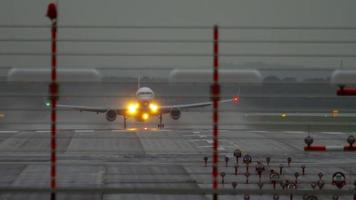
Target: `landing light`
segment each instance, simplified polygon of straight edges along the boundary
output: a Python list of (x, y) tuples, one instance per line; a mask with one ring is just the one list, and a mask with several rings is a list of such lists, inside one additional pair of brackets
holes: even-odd
[(51, 103), (50, 102), (46, 102), (45, 105), (46, 107), (50, 107), (51, 105)]
[(139, 104), (137, 103), (133, 104), (129, 104), (128, 109), (128, 113), (132, 115), (133, 115), (137, 113), (137, 108), (138, 110)]
[(149, 107), (152, 113), (157, 113), (158, 109), (158, 105), (156, 104), (151, 103), (150, 105), (149, 103)]
[(335, 109), (333, 110), (332, 111), (332, 117), (337, 117), (339, 113), (339, 110)]
[(145, 120), (146, 120), (150, 117), (149, 116), (147, 113), (143, 113), (142, 115), (142, 119)]
[(287, 114), (286, 113), (282, 113), (281, 116), (283, 118), (287, 117)]

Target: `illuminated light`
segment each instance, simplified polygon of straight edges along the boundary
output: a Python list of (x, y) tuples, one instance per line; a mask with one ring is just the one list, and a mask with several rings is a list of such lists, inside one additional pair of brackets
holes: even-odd
[(45, 105), (45, 106), (50, 107), (51, 105), (51, 103), (50, 102), (46, 102)]
[(148, 128), (146, 127), (144, 127), (144, 130), (148, 130)]
[(139, 104), (137, 103), (133, 104), (129, 104), (128, 109), (128, 113), (131, 115), (135, 115), (137, 112), (137, 108), (138, 110)]
[(4, 113), (0, 113), (0, 118), (6, 117), (5, 116), (5, 114)]
[(236, 104), (240, 102), (240, 97), (238, 96), (234, 96), (232, 100), (234, 104), (235, 102)]
[(287, 114), (286, 113), (282, 113), (281, 116), (283, 118), (287, 117)]
[(335, 109), (333, 110), (332, 111), (332, 117), (337, 117), (339, 113), (339, 110)]
[(134, 128), (130, 128), (126, 130), (130, 131), (136, 131), (138, 129)]
[(146, 120), (150, 117), (149, 116), (147, 113), (143, 113), (142, 115), (142, 119), (145, 120)]
[(148, 105), (150, 106), (149, 107), (152, 113), (157, 113), (159, 108), (158, 109), (158, 105), (153, 103), (152, 103)]

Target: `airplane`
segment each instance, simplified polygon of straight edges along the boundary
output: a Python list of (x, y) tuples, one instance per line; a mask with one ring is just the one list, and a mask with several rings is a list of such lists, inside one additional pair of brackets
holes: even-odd
[[(147, 87), (140, 87), (140, 84), (138, 80), (138, 89), (136, 93), (136, 101), (130, 102), (125, 106), (117, 108), (99, 107), (78, 106), (74, 105), (57, 105), (58, 108), (71, 109), (81, 111), (93, 112), (100, 113), (105, 113), (106, 120), (112, 122), (116, 120), (118, 114), (123, 117), (123, 125), (125, 130), (127, 127), (127, 119), (132, 118), (140, 122), (144, 122), (148, 120), (153, 116), (158, 116), (159, 120), (158, 128), (160, 129), (164, 128), (163, 119), (163, 114), (170, 114), (173, 120), (178, 120), (181, 116), (181, 111), (193, 108), (205, 107), (213, 104), (213, 101), (194, 103), (189, 104), (167, 105), (159, 105), (155, 100), (155, 94), (151, 88)], [(230, 99), (220, 100), (219, 103), (223, 103), (230, 102), (238, 103), (239, 99), (239, 96), (235, 96)]]

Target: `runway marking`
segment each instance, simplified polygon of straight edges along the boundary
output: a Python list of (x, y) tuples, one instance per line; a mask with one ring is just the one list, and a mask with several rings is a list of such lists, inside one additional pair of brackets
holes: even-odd
[[(224, 148), (229, 148), (233, 149), (235, 147), (233, 146), (227, 145), (223, 145)], [(221, 146), (222, 146), (222, 145), (221, 144)]]
[(17, 133), (20, 131), (15, 130), (17, 131), (13, 130), (3, 130), (5, 131), (0, 131), (0, 133)]
[(74, 130), (75, 133), (92, 133), (95, 131), (93, 130)]
[[(203, 146), (198, 146), (198, 148), (212, 148), (212, 146), (210, 145), (207, 145)], [(222, 150), (223, 151), (227, 149), (223, 148), (225, 147), (221, 145), (221, 146), (218, 147), (218, 150)]]
[(198, 135), (198, 137), (203, 138), (207, 138), (207, 136), (205, 135)]
[(205, 141), (209, 144), (212, 144), (213, 142), (213, 140), (207, 140)]
[(52, 131), (48, 130), (38, 130), (34, 132), (38, 133), (50, 133)]
[(303, 134), (307, 132), (303, 131), (283, 131), (284, 133), (297, 134)]
[(115, 129), (111, 130), (111, 132), (128, 132), (126, 130), (120, 129)]
[(162, 129), (160, 130), (154, 130), (152, 131), (163, 132), (172, 132), (172, 130), (170, 129)]
[(268, 133), (272, 131), (266, 131), (258, 130), (254, 130), (252, 131), (248, 131), (246, 132), (253, 133)]
[(195, 142), (201, 142), (205, 140), (200, 139), (191, 139), (188, 141)]
[(112, 129), (109, 131), (114, 132), (126, 132), (124, 133), (133, 132), (137, 132), (144, 133), (142, 132), (148, 133), (146, 132), (152, 133), (156, 133), (154, 132), (161, 133), (159, 132), (174, 133), (171, 129), (165, 129), (161, 130), (156, 128), (150, 128), (146, 129), (136, 128), (131, 128), (129, 129)]
[(341, 135), (345, 133), (342, 132), (321, 132), (322, 134), (326, 134), (337, 135)]
[(191, 133), (195, 134), (199, 134), (201, 132), (199, 131), (194, 131)]
[(230, 143), (236, 148), (241, 150), (242, 151), (241, 147), (237, 144), (233, 142)]

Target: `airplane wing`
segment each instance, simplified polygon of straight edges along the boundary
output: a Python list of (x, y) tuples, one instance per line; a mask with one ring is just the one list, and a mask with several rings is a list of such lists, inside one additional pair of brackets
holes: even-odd
[[(76, 110), (81, 112), (84, 111), (89, 112), (104, 113), (108, 111), (109, 110), (114, 110), (118, 113), (116, 114), (123, 115), (127, 109), (123, 107), (121, 108), (117, 108), (97, 107), (84, 106), (70, 105), (57, 105), (58, 108), (65, 109)], [(160, 111), (163, 113), (169, 113), (173, 109), (185, 110), (189, 109), (194, 108), (204, 107), (212, 105), (214, 103), (211, 101), (206, 101), (208, 102), (203, 102), (188, 104), (169, 105), (163, 106), (160, 107)], [(233, 102), (235, 97), (233, 98), (224, 100), (220, 100), (219, 103), (222, 103)]]
[[(171, 105), (161, 106), (160, 109), (162, 113), (168, 113), (173, 109), (185, 110), (189, 109), (194, 108), (204, 107), (212, 105), (213, 103), (212, 101), (208, 101), (206, 102), (202, 102), (189, 104), (185, 104)], [(234, 101), (233, 98), (232, 99), (220, 100), (219, 103), (225, 103)]]
[[(82, 112), (83, 111), (90, 112), (103, 113), (107, 112), (107, 111), (112, 109), (113, 108), (96, 107), (85, 106), (67, 105), (57, 105), (58, 108), (68, 109), (75, 110)], [(118, 114), (120, 114), (124, 113), (125, 109), (126, 108), (115, 108), (112, 110), (116, 110)]]
[(309, 113), (299, 112), (301, 113), (295, 112), (283, 112), (279, 113), (243, 113), (244, 116), (248, 116), (267, 117), (356, 117), (356, 113), (327, 113), (329, 112), (321, 113)]

